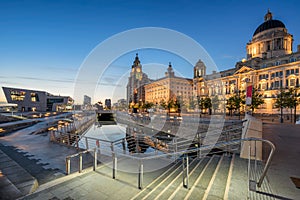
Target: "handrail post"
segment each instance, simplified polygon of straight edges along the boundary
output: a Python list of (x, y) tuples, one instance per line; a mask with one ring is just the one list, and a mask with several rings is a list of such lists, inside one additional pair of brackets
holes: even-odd
[(250, 191), (250, 174), (251, 160), (251, 143), (249, 142), (250, 143), (248, 149), (248, 187), (247, 194), (249, 200), (250, 195), (249, 197)]
[(187, 154), (186, 159), (186, 184), (185, 186), (188, 190), (189, 186), (189, 157)]
[(79, 173), (83, 172), (82, 171), (82, 154), (80, 151), (79, 156)]
[(93, 151), (94, 155), (94, 160), (93, 171), (95, 171), (97, 167), (97, 148), (94, 148), (94, 153)]
[(70, 157), (66, 157), (66, 175), (69, 175), (70, 173), (70, 166), (71, 168), (70, 163)]
[(112, 156), (113, 160), (113, 171), (112, 174), (113, 172), (112, 177), (114, 180), (116, 177), (117, 163), (117, 159), (115, 153), (113, 152), (112, 154), (113, 158)]
[(114, 152), (114, 146), (112, 141), (111, 144), (111, 151)]
[(85, 137), (86, 147), (86, 149), (89, 149), (88, 144), (88, 139), (89, 138)]
[(138, 188), (141, 189), (143, 188), (143, 164), (141, 160), (139, 162), (139, 166), (138, 181)]
[(125, 138), (123, 138), (122, 141), (122, 145), (124, 153), (126, 152), (125, 142)]
[(273, 155), (275, 151), (275, 145), (271, 142), (267, 140), (261, 140), (264, 142), (268, 143), (271, 147), (271, 151), (265, 165), (265, 167), (261, 176), (257, 184), (258, 187), (261, 187), (263, 181), (270, 166), (270, 163), (272, 159)]

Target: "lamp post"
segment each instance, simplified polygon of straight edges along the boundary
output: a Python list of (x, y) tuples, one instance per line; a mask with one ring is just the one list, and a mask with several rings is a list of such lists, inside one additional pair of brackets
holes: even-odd
[(296, 119), (297, 115), (296, 111), (297, 107), (299, 94), (297, 93), (299, 88), (298, 85), (296, 88), (295, 86), (294, 93), (294, 98), (293, 99), (294, 103), (293, 101), (294, 105), (294, 123), (296, 123)]

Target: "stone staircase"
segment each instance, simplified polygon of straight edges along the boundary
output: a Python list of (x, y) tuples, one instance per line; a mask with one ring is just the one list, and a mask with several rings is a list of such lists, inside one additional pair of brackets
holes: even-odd
[(24, 195), (25, 195), (29, 194), (33, 192), (38, 188), (38, 184), (37, 180), (24, 169), (13, 160), (0, 150), (0, 199), (16, 199)]
[[(182, 161), (180, 160), (156, 174), (157, 176), (153, 180), (146, 184), (144, 188), (131, 199), (209, 199), (213, 200), (220, 199), (275, 199), (267, 179), (264, 180), (262, 187), (257, 189), (259, 192), (249, 191), (248, 193), (248, 177), (247, 172), (248, 160), (239, 158), (239, 156), (234, 154), (232, 155), (224, 155), (217, 155), (207, 156), (201, 159), (197, 158), (190, 161), (189, 168), (189, 183), (188, 188), (183, 186), (183, 172)], [(258, 173), (262, 173), (262, 165), (258, 162), (257, 168)], [(253, 180), (255, 175), (253, 166), (252, 165), (251, 176), (250, 176)], [(130, 175), (127, 174), (126, 180), (131, 180)], [(148, 176), (145, 172), (144, 177), (151, 177), (154, 175)], [(122, 175), (118, 177), (123, 180)]]

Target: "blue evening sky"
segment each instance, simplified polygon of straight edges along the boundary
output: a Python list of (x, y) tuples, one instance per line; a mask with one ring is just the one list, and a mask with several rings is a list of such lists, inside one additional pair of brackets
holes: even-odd
[[(294, 52), (300, 42), (300, 28), (299, 24), (300, 14), (300, 0), (212, 0), (208, 1), (190, 0), (175, 0), (171, 1), (155, 0), (124, 1), (118, 0), (82, 0), (56, 1), (28, 0), (24, 1), (2, 0), (0, 6), (0, 86), (24, 88), (48, 91), (53, 94), (67, 95), (72, 96), (74, 83), (79, 69), (84, 60), (95, 47), (111, 36), (130, 29), (145, 27), (161, 27), (171, 29), (182, 33), (192, 38), (204, 47), (216, 64), (219, 70), (223, 70), (234, 67), (235, 63), (245, 57), (246, 53), (245, 49), (246, 43), (250, 40), (256, 28), (263, 22), (263, 18), (269, 8), (273, 14), (274, 18), (282, 21), (286, 26), (289, 32), (294, 35)], [(92, 97), (94, 102), (112, 97), (114, 101), (120, 98), (125, 98), (125, 91), (126, 79), (137, 51), (145, 72), (152, 71), (150, 78), (161, 78), (170, 60), (177, 73), (192, 78), (192, 66), (180, 57), (158, 50), (148, 50), (134, 51), (124, 55), (112, 63), (112, 69), (108, 70), (104, 80), (98, 81), (101, 83), (106, 81), (107, 88), (98, 88)], [(109, 84), (122, 86), (110, 94)], [(0, 102), (5, 100), (1, 87), (0, 96)], [(157, 66), (153, 71), (151, 66)], [(123, 76), (122, 81), (118, 76)], [(77, 103), (82, 103), (78, 98)]]

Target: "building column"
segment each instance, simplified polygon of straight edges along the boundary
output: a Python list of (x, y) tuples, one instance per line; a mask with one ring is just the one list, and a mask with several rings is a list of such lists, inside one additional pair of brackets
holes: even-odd
[(272, 72), (268, 71), (268, 89), (270, 89), (271, 85), (271, 73)]
[(283, 73), (283, 88), (287, 87), (286, 86), (286, 69), (285, 71), (283, 67), (282, 69)]

